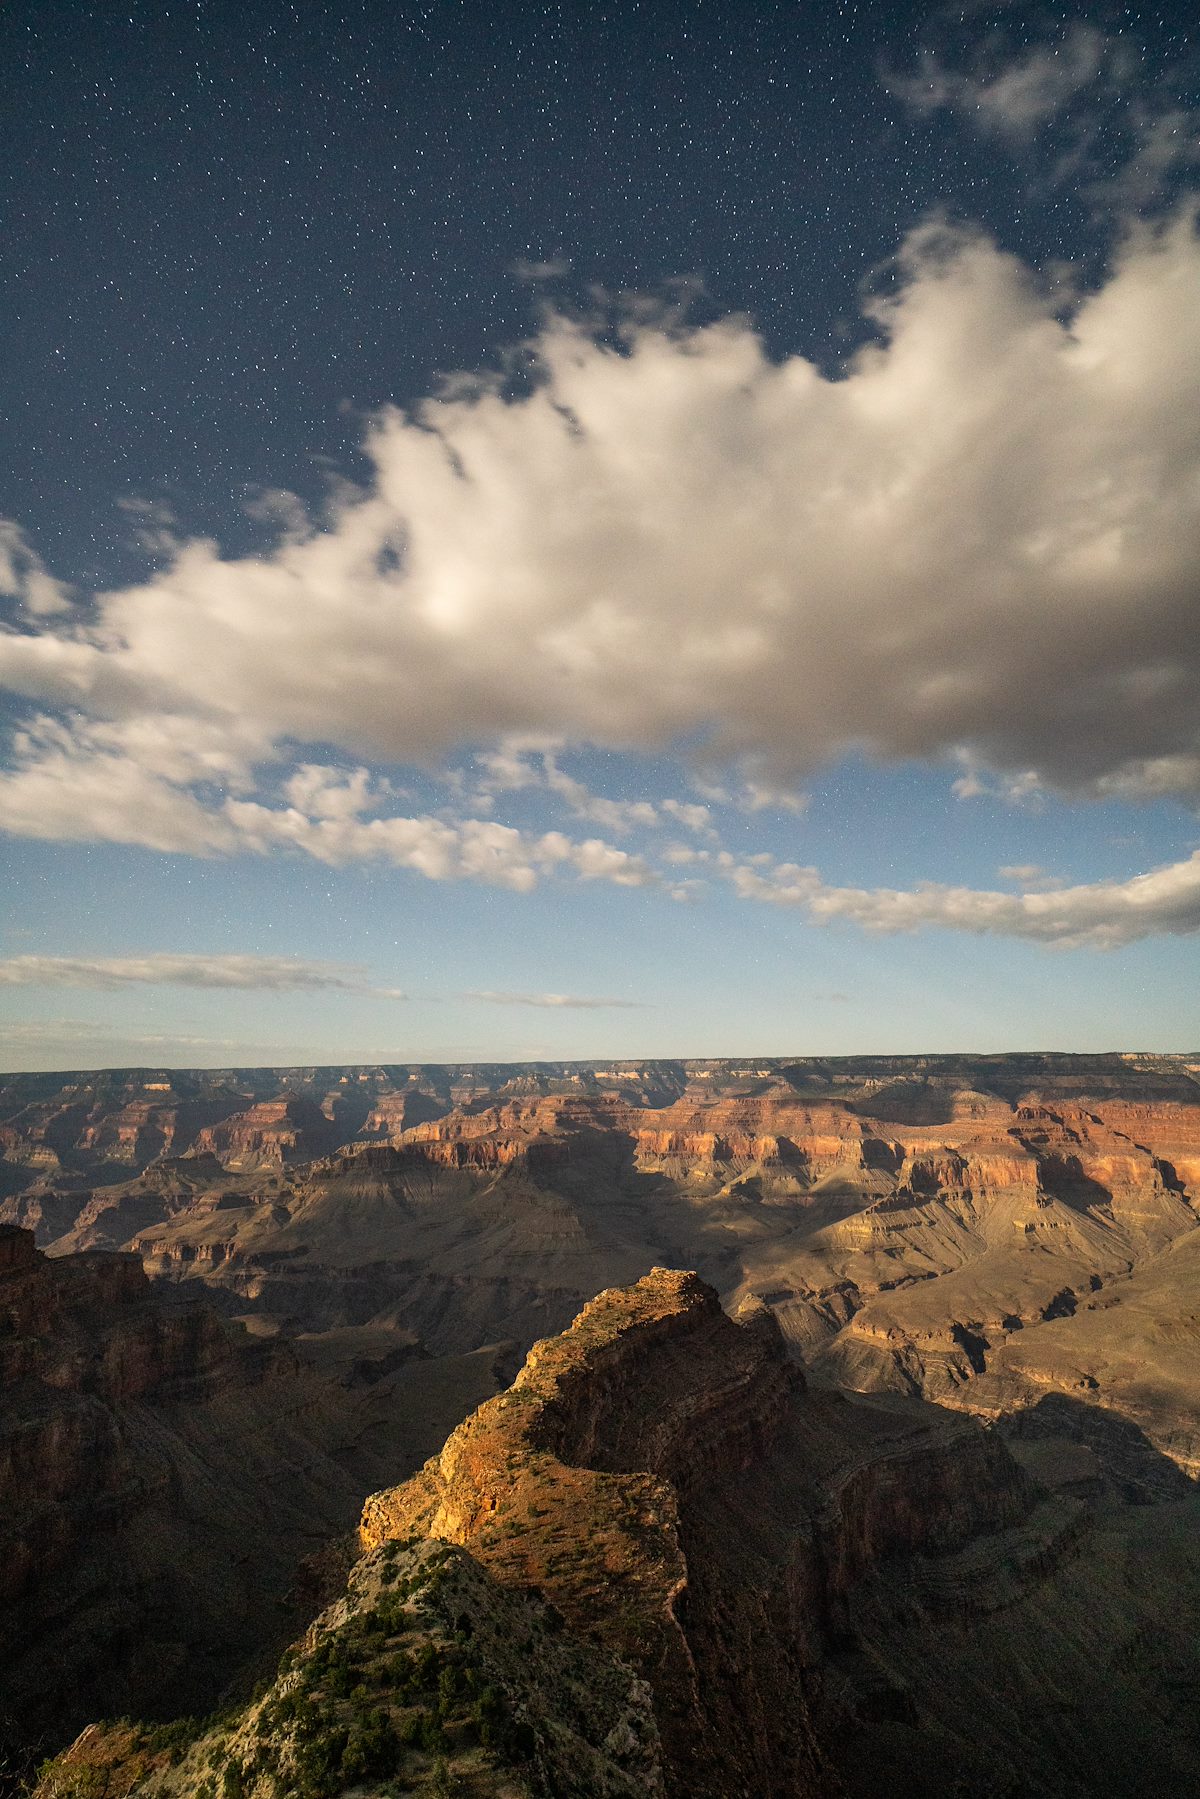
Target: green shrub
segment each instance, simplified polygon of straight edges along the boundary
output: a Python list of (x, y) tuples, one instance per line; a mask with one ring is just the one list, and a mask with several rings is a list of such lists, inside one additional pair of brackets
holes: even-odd
[(379, 1709), (358, 1716), (352, 1725), (341, 1761), (342, 1774), (350, 1781), (385, 1776), (395, 1770), (399, 1754), (400, 1742), (390, 1718)]
[(407, 1746), (417, 1746), (422, 1742), (425, 1721), (428, 1714), (418, 1710), (405, 1715), (399, 1724), (398, 1734), (400, 1742)]
[(439, 1719), (433, 1713), (424, 1713), (422, 1719), (420, 1745), (425, 1752), (432, 1755), (444, 1753), (448, 1747), (448, 1741)]

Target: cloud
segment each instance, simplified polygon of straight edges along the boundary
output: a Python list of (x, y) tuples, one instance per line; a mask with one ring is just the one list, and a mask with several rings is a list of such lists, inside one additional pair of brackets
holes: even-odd
[[(845, 754), (964, 768), (1008, 788), (1129, 797), (1200, 796), (1200, 249), (1192, 214), (1130, 230), (1103, 282), (1071, 307), (980, 234), (929, 225), (906, 242), (889, 296), (868, 306), (878, 335), (832, 379), (798, 356), (773, 362), (744, 318), (698, 328), (649, 312), (626, 321), (620, 351), (583, 321), (549, 317), (535, 345), (541, 379), (512, 395), (495, 379), (377, 419), (366, 447), (375, 467), (370, 491), (337, 501), (327, 528), (290, 531), (271, 553), (225, 560), (211, 542), (189, 541), (152, 580), (0, 633), (0, 682), (46, 716), (18, 733), (0, 788), (0, 827), (29, 836), (116, 840), (205, 855), (292, 850), (329, 862), (377, 859), (439, 879), (479, 879), (526, 891), (548, 873), (648, 886), (658, 877), (606, 837), (672, 811), (659, 801), (602, 801), (563, 770), (561, 744), (669, 754), (685, 741), (746, 805), (780, 805), (812, 771)], [(323, 758), (422, 766), (516, 739), (548, 745), (536, 779), (602, 832), (585, 840), (520, 832), (488, 818), (381, 816), (385, 794), (358, 773), (312, 774)]]
[(39, 557), (29, 544), (19, 526), (13, 521), (0, 518), (0, 596), (17, 599), (25, 610), (35, 617), (45, 617), (69, 611), (71, 603), (67, 586), (50, 576)]
[(0, 1054), (14, 1049), (23, 1053), (58, 1049), (72, 1045), (114, 1047), (153, 1050), (234, 1050), (249, 1047), (235, 1040), (189, 1035), (154, 1033), (127, 1033), (100, 1022), (66, 1019), (7, 1021), (0, 1027)]
[[(40, 1070), (59, 1072), (102, 1067), (128, 1068), (286, 1066), (306, 1065), (326, 1052), (320, 1046), (308, 1044), (262, 1044), (229, 1037), (213, 1037), (184, 1033), (142, 1032), (87, 1020), (59, 1018), (6, 1022), (0, 1025), (0, 1065), (6, 1072)], [(382, 1057), (357, 1059), (391, 1060), (392, 1056)]]
[[(285, 783), (286, 806), (230, 796), (207, 804), (175, 783), (216, 773), (201, 753), (203, 734), (173, 734), (173, 720), (143, 717), (117, 727), (63, 726), (48, 718), (16, 736), (23, 763), (0, 777), (0, 827), (16, 834), (53, 840), (110, 841), (193, 855), (297, 851), (329, 866), (379, 861), (440, 881), (475, 880), (521, 892), (532, 891), (542, 877), (559, 874), (631, 887), (656, 885), (659, 877), (645, 860), (594, 837), (579, 841), (558, 832), (526, 833), (488, 819), (390, 815), (363, 818), (362, 812), (387, 800), (391, 784), (373, 781), (365, 769), (349, 771), (302, 763)], [(245, 782), (235, 753), (222, 772), (237, 786)], [(156, 761), (175, 781), (145, 766)]]
[(809, 802), (808, 796), (758, 780), (748, 778), (732, 790), (726, 785), (695, 777), (695, 788), (714, 803), (733, 807), (742, 812), (754, 814), (766, 811), (780, 811), (799, 815), (807, 809)]
[(522, 1006), (547, 1009), (644, 1009), (645, 1002), (619, 998), (576, 996), (553, 993), (520, 993), (480, 991), (466, 993), (467, 999), (505, 1006)]
[(711, 812), (707, 806), (692, 802), (682, 802), (672, 799), (667, 799), (661, 803), (661, 810), (686, 828), (701, 836), (715, 836), (712, 824)]
[(1134, 214), (1162, 205), (1189, 170), (1200, 166), (1200, 114), (1183, 103), (1194, 85), (1187, 70), (1149, 77), (1129, 39), (1076, 20), (1034, 42), (1018, 44), (1000, 28), (976, 40), (964, 61), (958, 43), (953, 56), (927, 44), (914, 72), (893, 71), (883, 77), (889, 90), (919, 112), (948, 111), (983, 138), (1001, 142), (1024, 164), (1035, 188), (1069, 187), (1108, 220), (1116, 208)]
[(624, 887), (654, 886), (659, 877), (644, 859), (594, 837), (577, 842), (557, 830), (535, 835), (491, 820), (393, 816), (365, 819), (348, 814), (311, 817), (294, 807), (282, 809), (251, 801), (228, 801), (224, 811), (242, 847), (262, 853), (281, 848), (298, 850), (333, 867), (374, 860), (414, 871), (434, 881), (473, 880), (519, 892), (532, 892), (541, 877), (556, 873), (572, 874), (582, 881), (605, 880)]
[(478, 798), (490, 798), (494, 793), (538, 789), (561, 798), (574, 816), (589, 820), (620, 836), (635, 830), (658, 829), (671, 819), (698, 834), (714, 835), (709, 807), (672, 798), (656, 802), (615, 800), (596, 794), (560, 766), (557, 755), (560, 744), (517, 739), (505, 741), (495, 750), (479, 752), (474, 759), (481, 772)]
[(1002, 879), (1013, 883), (1023, 888), (1060, 888), (1066, 884), (1061, 878), (1050, 874), (1038, 865), (1032, 864), (1003, 865), (997, 869), (997, 875)]
[(130, 521), (132, 543), (152, 556), (169, 556), (178, 551), (183, 541), (178, 532), (178, 522), (172, 508), (163, 501), (136, 496), (119, 497), (116, 504)]
[(1026, 46), (1022, 53), (1000, 58), (985, 46), (967, 67), (955, 69), (934, 51), (925, 50), (916, 75), (889, 74), (887, 86), (922, 112), (946, 109), (962, 114), (976, 129), (1022, 143), (1102, 77), (1118, 79), (1129, 74), (1128, 53), (1095, 27), (1076, 20), (1054, 40)]
[(575, 815), (587, 819), (616, 834), (623, 834), (633, 829), (656, 827), (660, 821), (657, 808), (649, 801), (616, 801), (591, 793), (586, 786), (560, 768), (553, 754), (545, 752), (542, 758), (546, 787), (552, 792), (564, 798)]
[(376, 988), (367, 983), (361, 970), (340, 964), (287, 957), (243, 954), (196, 955), (158, 952), (140, 956), (91, 958), (29, 954), (0, 959), (0, 985), (112, 990), (131, 985), (172, 985), (202, 989), (250, 989), (280, 992), (323, 990), (372, 993), (398, 999), (406, 997), (397, 990)]
[[(144, 763), (119, 737), (159, 738), (167, 769), (171, 767), (163, 721), (148, 713), (125, 722), (124, 730), (83, 725), (73, 729), (45, 716), (13, 737), (17, 766), (0, 774), (0, 828), (17, 835), (45, 840), (134, 843), (162, 852), (205, 856), (237, 849), (237, 836), (225, 818), (194, 795)], [(181, 780), (199, 772), (189, 757), (186, 772), (178, 771)]]
[[(1200, 931), (1200, 853), (1199, 849), (1184, 861), (1121, 881), (1109, 881), (1017, 895), (930, 883), (911, 890), (841, 888), (825, 883), (816, 869), (781, 863), (765, 874), (743, 863), (728, 870), (736, 891), (745, 899), (802, 909), (815, 923), (845, 919), (874, 932), (897, 933), (935, 926), (976, 934), (1019, 938), (1063, 948), (1112, 949), (1156, 934), (1188, 934)], [(1002, 876), (1028, 872), (1002, 869)]]
[(557, 256), (540, 260), (519, 258), (511, 265), (511, 272), (519, 280), (532, 283), (539, 283), (561, 278), (569, 273), (572, 265), (569, 257)]

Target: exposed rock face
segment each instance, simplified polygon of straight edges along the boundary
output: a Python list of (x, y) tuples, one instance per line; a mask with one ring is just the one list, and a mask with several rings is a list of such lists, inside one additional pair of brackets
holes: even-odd
[[(460, 1353), (557, 1331), (600, 1288), (634, 1280), (657, 1262), (694, 1266), (731, 1302), (762, 1300), (810, 1364), (813, 1382), (915, 1394), (991, 1416), (1056, 1390), (1129, 1415), (1183, 1467), (1200, 1466), (1200, 1356), (1193, 1351), (1182, 1271), (1200, 1241), (1200, 1071), (1188, 1058), (1015, 1056), (405, 1069), (309, 1070), (102, 1078), (31, 1077), (0, 1092), (0, 1124), (20, 1155), (58, 1157), (60, 1171), (11, 1160), (0, 1165), (22, 1188), (0, 1203), (0, 1217), (33, 1225), (52, 1249), (133, 1248), (155, 1277), (203, 1281), (225, 1310), (316, 1330), (392, 1326), (417, 1335), (433, 1353)], [(152, 1099), (182, 1119), (186, 1107), (224, 1106), (221, 1121), (193, 1129), (186, 1155), (161, 1156), (133, 1180), (84, 1182), (84, 1138), (100, 1143), (105, 1105), (125, 1138)], [(1157, 1339), (1146, 1314), (1149, 1293), (1172, 1311)], [(1127, 1330), (1137, 1331), (1142, 1364), (1119, 1350)], [(1171, 1279), (1151, 1271), (1168, 1257)]]
[(328, 1151), (337, 1141), (336, 1123), (316, 1104), (296, 1097), (263, 1102), (202, 1129), (195, 1138), (195, 1151), (214, 1155), (229, 1169), (249, 1169), (308, 1159)]
[[(1015, 1522), (1030, 1509), (1025, 1479), (998, 1444), (978, 1431), (936, 1430), (883, 1414), (853, 1421), (843, 1439), (839, 1404), (809, 1398), (769, 1313), (755, 1311), (739, 1328), (722, 1313), (715, 1293), (695, 1276), (658, 1269), (631, 1288), (600, 1294), (561, 1337), (535, 1346), (512, 1388), (461, 1425), (420, 1478), (368, 1500), (359, 1534), (366, 1548), (415, 1532), (465, 1545), (503, 1585), (544, 1590), (575, 1628), (631, 1662), (652, 1684), (669, 1793), (700, 1795), (826, 1792), (837, 1783), (811, 1720), (823, 1649), (819, 1622), (836, 1616), (857, 1579), (889, 1555), (951, 1545)], [(827, 1481), (810, 1487), (816, 1463)]]
[(1142, 1443), (1143, 1492), (1128, 1506), (1106, 1482), (1103, 1431), (1073, 1435), (1069, 1418), (1030, 1413), (1009, 1451), (974, 1421), (894, 1398), (852, 1400), (807, 1388), (770, 1314), (756, 1307), (735, 1323), (695, 1274), (658, 1269), (629, 1288), (601, 1293), (560, 1337), (536, 1344), (511, 1389), (476, 1410), (414, 1478), (367, 1501), (347, 1592), (295, 1644), (262, 1696), (195, 1739), (123, 1726), (88, 1729), (42, 1780), (37, 1799), (90, 1779), (108, 1794), (324, 1798), (406, 1791), (497, 1799), (864, 1799), (987, 1790), (1058, 1799), (1195, 1790), (1200, 1777), (1200, 1731), (1189, 1698), (1200, 1669), (1200, 1503), (1183, 1477)]
[(405, 1130), (442, 1116), (450, 1106), (433, 1095), (419, 1089), (406, 1089), (399, 1092), (382, 1094), (376, 1099), (362, 1127), (361, 1134), (364, 1138), (374, 1137), (388, 1139), (398, 1136)]
[[(201, 1304), (153, 1289), (137, 1256), (102, 1251), (50, 1259), (36, 1250), (32, 1232), (0, 1226), (0, 1664), (5, 1668), (1, 1750), (65, 1732), (104, 1712), (206, 1709), (225, 1686), (288, 1625), (280, 1608), (301, 1560), (354, 1520), (365, 1482), (404, 1461), (402, 1398), (409, 1371), (391, 1357), (349, 1384), (323, 1375), (284, 1344), (252, 1340)], [(451, 1420), (462, 1406), (450, 1395)]]

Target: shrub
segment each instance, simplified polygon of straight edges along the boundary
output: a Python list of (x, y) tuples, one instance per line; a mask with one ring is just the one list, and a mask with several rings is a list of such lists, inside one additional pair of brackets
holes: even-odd
[(385, 1776), (395, 1769), (399, 1753), (400, 1741), (389, 1717), (382, 1711), (374, 1710), (358, 1716), (352, 1725), (341, 1761), (342, 1774), (350, 1781)]

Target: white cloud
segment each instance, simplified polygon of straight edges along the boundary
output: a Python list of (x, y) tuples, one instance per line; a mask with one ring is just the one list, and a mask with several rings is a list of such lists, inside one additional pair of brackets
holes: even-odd
[[(1106, 280), (1067, 317), (1027, 270), (977, 235), (929, 226), (907, 243), (894, 296), (871, 307), (880, 334), (833, 380), (799, 357), (773, 363), (744, 319), (697, 329), (649, 315), (629, 324), (622, 354), (577, 322), (549, 319), (538, 341), (544, 384), (513, 399), (487, 380), (376, 423), (368, 447), (376, 468), (372, 491), (339, 501), (328, 529), (292, 530), (271, 554), (224, 561), (212, 543), (190, 542), (148, 583), (98, 597), (92, 614), (43, 615), (0, 635), (0, 683), (58, 717), (20, 732), (0, 788), (0, 826), (22, 835), (131, 842), (203, 855), (291, 848), (330, 863), (375, 857), (438, 879), (481, 879), (524, 890), (550, 871), (646, 886), (654, 870), (605, 839), (667, 818), (707, 835), (681, 802), (603, 800), (562, 767), (570, 743), (659, 754), (689, 740), (745, 808), (804, 804), (795, 783), (839, 755), (942, 762), (1014, 798), (1050, 789), (1127, 797), (1200, 794), (1200, 248), (1191, 216), (1129, 234)], [(317, 758), (430, 765), (484, 743), (488, 802), (526, 772), (602, 833), (585, 841), (521, 832), (489, 818), (379, 817), (385, 795), (363, 772), (330, 773)], [(264, 769), (284, 782), (286, 806), (262, 788)]]
[(1066, 884), (1061, 878), (1050, 874), (1038, 865), (1034, 864), (1003, 865), (997, 869), (998, 877), (1024, 888), (1060, 888)]
[(542, 756), (545, 784), (549, 790), (565, 799), (573, 813), (617, 834), (622, 834), (637, 828), (655, 828), (660, 822), (658, 810), (652, 803), (645, 801), (616, 801), (591, 793), (585, 785), (561, 769), (552, 753), (546, 751)]
[(706, 805), (690, 802), (683, 802), (673, 799), (667, 799), (661, 803), (661, 809), (685, 827), (700, 836), (715, 836), (710, 809)]
[[(826, 884), (816, 869), (781, 863), (765, 874), (743, 863), (730, 869), (729, 878), (742, 898), (800, 909), (816, 923), (844, 919), (874, 931), (897, 934), (932, 925), (975, 934), (1013, 937), (1065, 948), (1111, 949), (1156, 934), (1189, 934), (1200, 930), (1200, 849), (1183, 861), (1122, 881), (1105, 881), (1048, 891), (1014, 894), (929, 883), (912, 890), (846, 888)], [(1030, 870), (1001, 870), (1002, 875), (1028, 874)]]
[(505, 1006), (522, 1006), (547, 1009), (642, 1009), (645, 1002), (619, 998), (576, 996), (554, 993), (527, 993), (475, 991), (466, 994), (467, 999)]
[[(236, 849), (236, 835), (226, 820), (187, 791), (165, 779), (120, 748), (108, 745), (108, 726), (72, 730), (44, 717), (33, 728), (15, 733), (16, 768), (0, 773), (0, 828), (20, 836), (49, 840), (131, 842), (162, 852), (204, 856)], [(162, 720), (146, 714), (127, 721), (123, 730), (135, 737), (160, 735)]]
[(373, 781), (369, 771), (361, 767), (349, 772), (323, 765), (300, 764), (285, 785), (286, 796), (294, 807), (312, 818), (331, 821), (355, 819), (387, 799), (393, 791), (390, 784)]
[(526, 893), (553, 872), (630, 887), (655, 885), (659, 879), (646, 860), (594, 837), (579, 841), (558, 832), (526, 833), (489, 819), (361, 815), (385, 802), (392, 790), (360, 768), (349, 772), (312, 764), (300, 764), (286, 783), (287, 806), (226, 794), (207, 803), (177, 783), (224, 773), (234, 787), (245, 784), (236, 752), (223, 759), (204, 748), (204, 728), (175, 732), (176, 719), (145, 716), (116, 725), (65, 727), (48, 718), (16, 737), (22, 763), (0, 777), (0, 827), (16, 834), (47, 839), (133, 843), (164, 852), (198, 855), (297, 851), (333, 867), (377, 860), (440, 881), (474, 880)]
[(111, 990), (133, 985), (172, 985), (203, 989), (250, 989), (275, 991), (336, 990), (359, 993), (367, 992), (398, 999), (405, 997), (399, 990), (374, 988), (366, 980), (362, 970), (340, 964), (280, 956), (244, 954), (178, 954), (159, 952), (137, 956), (93, 958), (30, 954), (0, 959), (0, 985)]
[[(562, 744), (542, 740), (508, 739), (493, 750), (478, 752), (473, 760), (482, 772), (472, 803), (490, 799), (495, 793), (539, 789), (562, 799), (572, 814), (621, 836), (633, 831), (660, 828), (669, 818), (702, 835), (713, 835), (710, 810), (705, 806), (670, 798), (658, 802), (617, 800), (598, 795), (560, 766), (557, 753)], [(463, 771), (454, 771), (456, 783), (464, 784)]]
[(332, 866), (377, 860), (414, 871), (434, 881), (475, 880), (521, 892), (533, 891), (540, 877), (556, 872), (569, 872), (584, 880), (603, 879), (627, 887), (655, 885), (658, 878), (644, 859), (595, 838), (576, 841), (555, 830), (537, 836), (489, 819), (388, 816), (365, 819), (346, 813), (330, 813), (313, 818), (294, 807), (282, 809), (251, 801), (229, 800), (224, 813), (237, 835), (239, 846), (262, 853), (279, 848), (296, 849)]
[(748, 778), (732, 788), (722, 783), (709, 781), (697, 776), (693, 779), (697, 790), (715, 803), (733, 807), (743, 812), (753, 814), (765, 811), (780, 811), (799, 815), (808, 808), (809, 796), (756, 779)]

